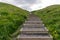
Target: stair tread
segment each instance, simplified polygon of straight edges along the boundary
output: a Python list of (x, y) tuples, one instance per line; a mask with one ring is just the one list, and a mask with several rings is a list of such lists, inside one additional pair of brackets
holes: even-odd
[(26, 21), (41, 21), (38, 19), (29, 19)]
[(42, 24), (42, 21), (25, 21), (25, 24)]
[(41, 31), (39, 32), (43, 31), (41, 32), (45, 31), (49, 31), (44, 28), (23, 28), (19, 31), (38, 31), (36, 32)]
[(27, 22), (43, 22), (41, 21), (24, 21)]
[(40, 27), (45, 27), (44, 24), (23, 24), (23, 27), (35, 27), (38, 28), (36, 27), (42, 28)]
[(24, 25), (30, 25), (28, 26), (33, 25), (35, 26), (36, 25), (38, 26), (43, 25), (44, 27), (44, 24), (23, 24)]
[(23, 27), (32, 28), (41, 28), (46, 27), (42, 24), (43, 25), (39, 24), (37, 25), (38, 24), (34, 25), (30, 24), (28, 25), (24, 24)]
[(51, 38), (51, 36), (49, 35), (24, 35), (22, 34), (17, 37), (22, 38)]

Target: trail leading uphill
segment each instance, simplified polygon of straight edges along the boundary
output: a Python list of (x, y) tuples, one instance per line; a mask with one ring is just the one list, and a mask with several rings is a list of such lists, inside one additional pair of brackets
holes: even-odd
[(22, 32), (20, 33), (22, 34), (18, 35), (17, 40), (53, 40), (52, 36), (48, 33), (48, 31), (41, 20), (42, 19), (39, 19), (36, 15), (30, 14), (27, 21), (25, 21), (25, 24), (24, 22), (23, 26), (20, 31)]

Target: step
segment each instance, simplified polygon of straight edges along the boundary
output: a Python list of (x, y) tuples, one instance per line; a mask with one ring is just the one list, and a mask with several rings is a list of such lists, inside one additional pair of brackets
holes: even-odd
[(29, 18), (27, 19), (39, 19), (39, 20), (41, 19), (34, 17)]
[(35, 16), (36, 17), (31, 16), (27, 18), (30, 19), (41, 19), (39, 18)]
[(21, 31), (21, 33), (25, 34), (23, 33), (28, 34), (28, 33), (31, 34), (35, 34), (37, 33), (40, 34), (38, 33), (42, 34), (40, 33), (44, 34), (48, 34), (48, 30), (45, 28), (23, 28), (19, 31)]
[(46, 26), (43, 25), (23, 25), (24, 28), (42, 28)]
[(25, 24), (42, 24), (42, 21), (25, 21)]
[(44, 25), (45, 24), (23, 24), (23, 27), (34, 28), (41, 28), (42, 27), (43, 29)]
[(37, 25), (33, 24), (32, 25), (28, 24), (24, 24), (23, 27), (27, 28), (25, 27), (30, 28), (41, 28), (45, 27), (43, 23), (42, 25), (40, 24), (35, 24)]
[(17, 39), (18, 40), (53, 40), (51, 35), (26, 35), (22, 34), (18, 36)]
[(40, 21), (40, 19), (32, 18), (31, 20), (30, 18), (26, 21)]

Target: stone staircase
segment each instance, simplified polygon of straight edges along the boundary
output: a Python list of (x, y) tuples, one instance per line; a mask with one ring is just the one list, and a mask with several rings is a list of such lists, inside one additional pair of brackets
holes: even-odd
[(30, 14), (27, 21), (26, 20), (24, 24), (23, 25), (23, 26), (20, 31), (21, 32), (19, 36), (18, 34), (17, 40), (53, 40), (52, 36), (48, 33), (48, 31), (41, 20), (42, 19), (40, 19), (36, 16), (32, 14)]

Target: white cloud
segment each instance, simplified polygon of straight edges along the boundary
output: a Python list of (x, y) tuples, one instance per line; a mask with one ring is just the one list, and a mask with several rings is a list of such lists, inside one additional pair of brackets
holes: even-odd
[(60, 0), (0, 0), (0, 2), (4, 2), (12, 4), (22, 8), (27, 10), (30, 11), (41, 9), (50, 5), (56, 4), (60, 4)]

